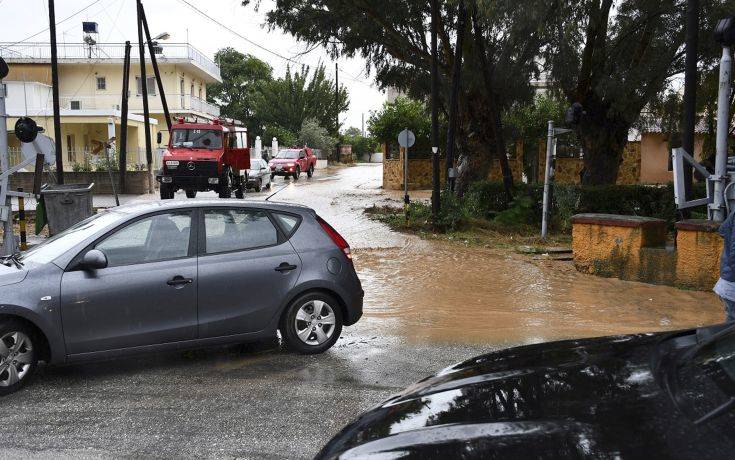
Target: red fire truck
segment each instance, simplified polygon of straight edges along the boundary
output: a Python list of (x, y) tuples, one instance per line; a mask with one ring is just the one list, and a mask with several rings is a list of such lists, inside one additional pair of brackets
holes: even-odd
[(247, 131), (245, 127), (224, 124), (217, 119), (212, 123), (189, 123), (181, 119), (173, 125), (168, 147), (162, 158), (163, 166), (156, 178), (160, 183), (160, 199), (172, 199), (177, 190), (184, 190), (187, 197), (194, 198), (198, 191), (216, 191), (220, 198), (229, 198), (234, 194), (238, 198), (243, 198), (246, 190), (247, 180), (247, 171), (250, 167), (250, 150), (247, 146)]

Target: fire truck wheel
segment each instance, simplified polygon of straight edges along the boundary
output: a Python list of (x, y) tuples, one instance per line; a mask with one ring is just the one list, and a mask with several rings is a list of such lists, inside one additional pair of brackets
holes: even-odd
[(232, 194), (231, 180), (229, 171), (225, 173), (220, 181), (220, 185), (218, 190), (218, 194), (219, 198), (231, 198)]
[(309, 168), (307, 172), (307, 177), (310, 178), (312, 177), (314, 172), (314, 167), (312, 163)]
[(174, 197), (175, 192), (172, 185), (166, 184), (161, 184), (160, 189), (160, 197), (162, 200), (173, 199)]
[(297, 166), (293, 176), (293, 177), (296, 182), (299, 178), (301, 172), (300, 170), (300, 166)]
[(187, 190), (185, 191), (187, 198), (195, 198), (197, 194), (197, 190)]

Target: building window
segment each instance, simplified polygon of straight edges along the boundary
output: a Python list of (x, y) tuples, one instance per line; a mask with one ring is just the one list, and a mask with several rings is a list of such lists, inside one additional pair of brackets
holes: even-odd
[(203, 87), (199, 86), (198, 93), (198, 98), (201, 99), (202, 99), (202, 88)]
[(77, 100), (73, 100), (71, 101), (70, 102), (70, 109), (73, 110), (81, 110), (81, 101)]
[[(151, 77), (147, 77), (147, 91), (149, 96), (156, 96), (156, 80), (154, 76), (149, 76)], [(136, 76), (136, 94), (140, 97), (142, 94), (142, 84), (140, 76)]]
[(6, 84), (2, 84), (2, 93), (6, 98), (8, 95), (8, 89)]
[(195, 84), (191, 84), (190, 89), (190, 96), (193, 97), (195, 96), (194, 85)]
[(97, 90), (106, 90), (106, 77), (99, 77), (99, 75), (96, 79), (96, 82)]

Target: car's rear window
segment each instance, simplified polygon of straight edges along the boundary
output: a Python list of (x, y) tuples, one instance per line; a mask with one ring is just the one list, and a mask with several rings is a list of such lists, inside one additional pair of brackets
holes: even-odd
[(299, 217), (291, 214), (282, 213), (278, 212), (274, 212), (273, 215), (279, 224), (281, 225), (282, 229), (287, 236), (291, 235), (297, 226), (300, 220)]

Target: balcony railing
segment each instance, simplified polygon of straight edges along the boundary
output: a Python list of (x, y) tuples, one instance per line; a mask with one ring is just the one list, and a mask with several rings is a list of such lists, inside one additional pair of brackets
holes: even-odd
[[(65, 170), (81, 172), (82, 171), (107, 171), (108, 167), (108, 161), (103, 151), (94, 155), (90, 149), (79, 149), (70, 151), (64, 151), (63, 158)], [(127, 154), (126, 158), (127, 166), (127, 170), (132, 171), (147, 170), (146, 155), (144, 147), (136, 149), (127, 149)], [(17, 165), (24, 159), (21, 150), (12, 146), (8, 150), (10, 167)], [(156, 170), (161, 167), (161, 153), (156, 148), (153, 152), (153, 166)], [(113, 170), (117, 170), (119, 165), (116, 151), (110, 157), (110, 162)], [(34, 164), (22, 169), (28, 171), (33, 171)]]
[[(60, 108), (66, 110), (88, 110), (111, 109), (120, 110), (121, 97), (113, 95), (74, 96), (60, 95)], [(170, 111), (194, 111), (210, 115), (216, 117), (220, 117), (220, 108), (217, 106), (195, 96), (188, 94), (167, 94), (166, 97)], [(129, 110), (140, 113), (143, 109), (142, 104), (142, 97), (132, 94), (129, 98)], [(162, 110), (162, 105), (158, 95), (149, 95), (149, 99), (150, 109), (157, 112)]]
[[(121, 43), (101, 43), (93, 45), (82, 43), (63, 43), (56, 46), (59, 60), (71, 59), (75, 60), (84, 59), (89, 59), (102, 61), (107, 60), (123, 60), (125, 45)], [(156, 54), (157, 59), (163, 63), (170, 59), (184, 59), (190, 61), (203, 70), (221, 80), (220, 68), (210, 59), (191, 45), (184, 43), (160, 43), (156, 46), (162, 51)], [(50, 45), (46, 43), (22, 43), (18, 44), (6, 43), (0, 43), (0, 56), (9, 61), (18, 60), (50, 61), (51, 55)], [(138, 45), (133, 42), (131, 49), (131, 60), (139, 60)], [(146, 51), (146, 58), (150, 59)]]

